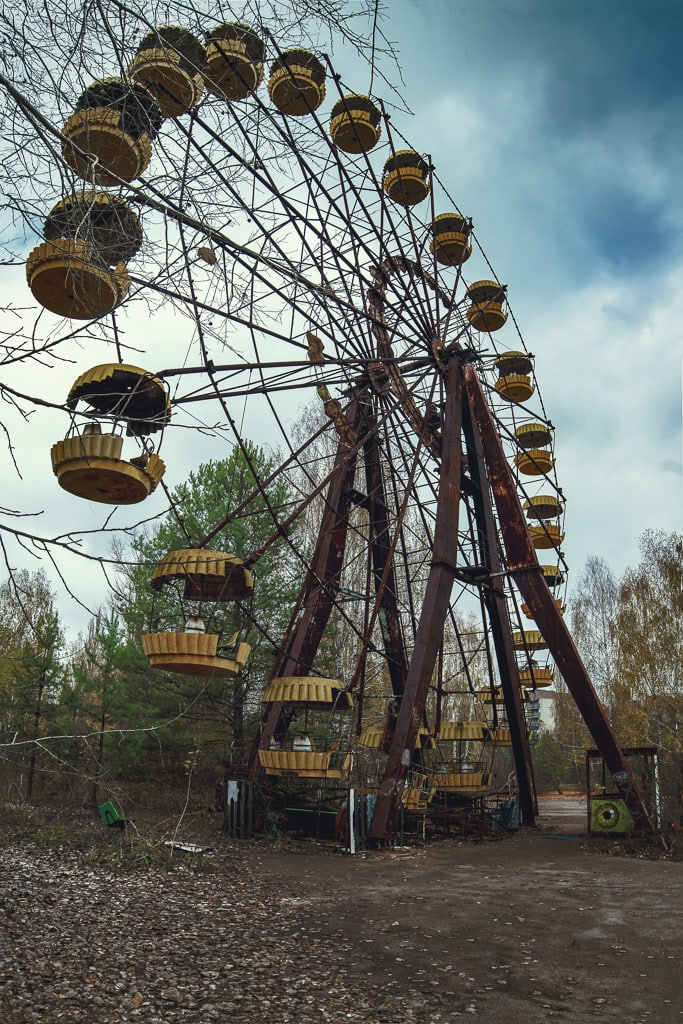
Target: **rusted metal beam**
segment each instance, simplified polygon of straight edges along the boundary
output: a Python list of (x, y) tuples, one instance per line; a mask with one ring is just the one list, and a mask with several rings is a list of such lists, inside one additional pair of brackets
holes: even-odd
[(472, 483), (471, 494), (478, 534), (478, 543), (482, 564), (488, 570), (489, 578), (483, 585), (483, 597), (490, 621), (499, 675), (504, 697), (519, 791), (521, 819), (524, 824), (533, 826), (538, 809), (530, 747), (522, 700), (518, 666), (512, 643), (511, 627), (506, 597), (502, 583), (502, 565), (497, 540), (497, 534), (481, 440), (474, 423), (467, 392), (463, 401), (463, 430), (466, 446), (470, 478)]
[(364, 456), (372, 565), (374, 583), (380, 606), (378, 617), (384, 645), (393, 694), (400, 697), (404, 692), (408, 666), (405, 645), (398, 607), (395, 573), (391, 556), (391, 545), (389, 531), (389, 518), (378, 441), (377, 430), (371, 430), (364, 445)]
[(443, 633), (456, 567), (462, 452), (461, 427), (462, 401), (461, 359), (456, 355), (451, 360), (446, 372), (446, 393), (440, 473), (432, 560), (413, 651), (387, 762), (369, 833), (371, 840), (386, 840), (393, 835), (404, 786), (412, 759), (418, 732)]
[(636, 786), (625, 758), (561, 614), (544, 577), (532, 543), (511, 470), (506, 458), (480, 383), (474, 367), (469, 364), (464, 371), (467, 394), (481, 442), (505, 548), (508, 568), (533, 617), (594, 740), (632, 816), (636, 829), (652, 830), (653, 824)]
[[(315, 550), (296, 605), (298, 612), (292, 622), (280, 652), (276, 657), (270, 679), (285, 676), (301, 676), (309, 674), (335, 601), (341, 575), (348, 532), (348, 523), (358, 456), (358, 448), (349, 456), (349, 447), (344, 441), (339, 441), (334, 473), (331, 478)], [(280, 703), (274, 702), (264, 707), (264, 725), (257, 748), (253, 751), (248, 778), (255, 781), (260, 775), (259, 749), (267, 749), (273, 736), (281, 725), (282, 707)], [(345, 411), (346, 418), (353, 430), (360, 429), (362, 422), (362, 410), (358, 401), (354, 398)]]

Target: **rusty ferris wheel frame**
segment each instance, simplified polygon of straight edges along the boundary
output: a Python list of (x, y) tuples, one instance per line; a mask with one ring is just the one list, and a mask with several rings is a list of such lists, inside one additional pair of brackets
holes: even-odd
[[(414, 281), (423, 277), (433, 289), (435, 284), (416, 262), (389, 258), (375, 273), (368, 299), (379, 362), (355, 384), (344, 415), (357, 443), (340, 440), (312, 563), (299, 595), (296, 615), (275, 659), (272, 678), (309, 675), (335, 602), (343, 566), (359, 451), (363, 449), (370, 537), (368, 547), (375, 587), (374, 598), (398, 715), (388, 719), (390, 738), (388, 756), (368, 836), (377, 843), (393, 838), (404, 787), (413, 760), (445, 626), (453, 584), (459, 574), (458, 517), (463, 493), (472, 501), (479, 563), (465, 577), (480, 589), (489, 618), (512, 743), (522, 822), (531, 825), (538, 813), (528, 733), (523, 708), (519, 670), (512, 642), (512, 628), (502, 578), (512, 579), (528, 605), (638, 829), (651, 830), (654, 825), (545, 577), (535, 551), (513, 476), (476, 368), (477, 354), (457, 340), (445, 346), (439, 337), (432, 338), (431, 364), (443, 383), (444, 405), (435, 430), (419, 412), (399, 372), (385, 321), (382, 298), (387, 277), (402, 270)], [(406, 650), (399, 617), (394, 564), (396, 531), (391, 535), (377, 425), (390, 376), (408, 418), (439, 464), (437, 506), (429, 570), (412, 655)], [(259, 749), (267, 749), (273, 739), (281, 739), (287, 726), (283, 705), (273, 702), (266, 707)], [(256, 780), (261, 772), (257, 749), (250, 764), (250, 778)], [(378, 386), (377, 368), (383, 366), (387, 375)]]
[[(354, 506), (361, 501), (367, 517), (365, 620), (355, 629), (359, 652), (349, 690), (360, 687), (375, 633), (380, 634), (384, 661), (399, 711), (392, 723), (388, 754), (370, 834), (377, 841), (391, 837), (449, 615), (454, 584), (476, 595), (488, 624), (509, 724), (524, 821), (531, 822), (536, 812), (532, 767), (509, 611), (509, 581), (513, 581), (525, 600), (639, 828), (652, 826), (622, 755), (539, 566), (502, 442), (501, 417), (487, 397), (486, 374), (491, 367), (491, 337), (475, 338), (456, 293), (462, 282), (461, 267), (444, 272), (425, 240), (439, 211), (434, 196), (454, 207), (429, 158), (421, 160), (429, 178), (424, 212), (391, 204), (376, 162), (363, 152), (350, 162), (332, 144), (320, 115), (310, 109), (307, 129), (299, 131), (254, 93), (249, 115), (231, 117), (231, 134), (218, 129), (221, 114), (215, 98), (172, 127), (177, 140), (229, 199), (228, 205), (253, 226), (241, 235), (210, 226), (212, 217), (190, 213), (179, 197), (193, 182), (178, 180), (172, 200), (160, 186), (130, 185), (125, 197), (177, 226), (187, 285), (150, 270), (130, 278), (140, 291), (184, 304), (196, 319), (200, 358), (199, 366), (157, 371), (165, 380), (205, 374), (206, 386), (173, 398), (178, 409), (201, 400), (219, 401), (242, 452), (249, 452), (229, 405), (238, 397), (269, 398), (279, 391), (337, 387), (343, 399), (337, 417), (343, 425), (323, 504), (322, 520), (312, 557), (299, 556), (306, 574), (289, 628), (276, 653), (271, 678), (310, 674), (338, 599)], [(230, 259), (235, 288), (223, 306), (203, 292), (201, 274), (191, 262), (188, 234), (211, 245), (212, 258)], [(213, 365), (205, 342), (209, 317), (244, 332), (252, 351), (230, 367)], [(407, 511), (416, 507), (424, 534), (420, 595), (411, 593), (414, 571), (405, 537)], [(2, 83), (31, 125), (52, 143), (63, 142), (59, 128), (3, 78)], [(292, 159), (287, 172), (272, 173), (257, 133), (265, 130)], [(281, 705), (266, 707), (260, 749), (285, 727)], [(272, 508), (274, 543), (309, 506), (311, 494), (285, 516)], [(322, 334), (326, 354), (322, 365), (308, 360), (305, 336), (312, 330)], [(263, 358), (263, 342), (274, 339), (294, 347), (291, 361)], [(383, 110), (383, 145), (394, 155), (404, 143)], [(344, 103), (345, 88), (326, 57), (328, 76)], [(292, 315), (289, 329), (272, 314), (273, 302)], [(283, 470), (296, 463), (306, 443), (286, 458)], [(366, 485), (361, 495), (354, 484), (362, 465)], [(224, 174), (224, 159), (238, 170), (234, 179)], [(260, 774), (257, 756), (249, 767), (252, 779)], [(206, 546), (219, 525), (201, 541)], [(247, 560), (256, 566), (261, 551)], [(264, 480), (256, 492), (266, 495)]]

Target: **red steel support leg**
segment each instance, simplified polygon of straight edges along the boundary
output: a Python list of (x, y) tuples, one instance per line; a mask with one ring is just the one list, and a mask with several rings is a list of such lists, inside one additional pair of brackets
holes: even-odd
[(533, 825), (538, 811), (530, 746), (524, 712), (518, 666), (513, 647), (508, 607), (501, 574), (502, 565), (498, 545), (498, 539), (480, 436), (475, 427), (473, 416), (466, 396), (463, 402), (463, 427), (468, 457), (469, 474), (473, 490), (472, 496), (482, 562), (491, 577), (484, 589), (483, 596), (489, 617), (512, 742), (513, 755), (519, 791), (521, 818), (524, 825)]
[(364, 455), (373, 577), (381, 608), (378, 618), (383, 639), (393, 694), (399, 697), (403, 694), (407, 672), (407, 658), (398, 606), (395, 574), (391, 557), (390, 529), (377, 432), (370, 431), (364, 447)]
[[(283, 676), (303, 676), (309, 673), (333, 607), (341, 574), (348, 531), (349, 512), (358, 456), (357, 450), (349, 457), (348, 446), (340, 440), (336, 458), (336, 472), (330, 481), (325, 508), (314, 554), (296, 606), (301, 610), (291, 625), (282, 649), (283, 653), (276, 658), (271, 678)], [(272, 703), (264, 709), (264, 725), (257, 749), (253, 750), (248, 778), (253, 781), (258, 779), (261, 770), (258, 749), (266, 749), (279, 726), (282, 710), (282, 704)], [(360, 429), (362, 417), (360, 404), (354, 399), (346, 410), (346, 416), (354, 429)]]
[(431, 566), (411, 660), (388, 759), (369, 834), (370, 839), (381, 840), (392, 838), (400, 803), (441, 641), (452, 589), (456, 565), (462, 453), (461, 430), (462, 408), (462, 380), (460, 359), (456, 356), (451, 361), (446, 374), (446, 397), (439, 488)]
[(637, 789), (621, 749), (544, 577), (534, 549), (512, 475), (474, 367), (469, 365), (464, 369), (466, 386), (477, 429), (480, 436), (507, 557), (508, 568), (542, 634), (570, 692), (632, 816), (636, 829), (652, 830), (652, 821)]

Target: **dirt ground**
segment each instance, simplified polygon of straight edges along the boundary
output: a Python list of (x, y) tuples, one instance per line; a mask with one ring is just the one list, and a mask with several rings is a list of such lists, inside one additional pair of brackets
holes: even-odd
[(583, 803), (567, 799), (544, 803), (540, 826), (490, 843), (449, 841), (349, 857), (301, 844), (270, 842), (230, 843), (215, 836), (212, 849), (174, 870), (118, 871), (68, 846), (32, 842), (26, 831), (6, 833), (0, 853), (0, 1020), (5, 1024), (64, 1021), (210, 1024), (228, 1018), (240, 1024), (332, 1021), (338, 1024), (443, 1024), (476, 1015), (481, 1021), (527, 1024), (544, 1021), (679, 1024), (683, 1023), (681, 861), (616, 855), (612, 842), (598, 846), (586, 838)]
[(683, 1022), (683, 900), (681, 863), (609, 855), (612, 844), (596, 845), (585, 836), (585, 803), (569, 799), (544, 802), (538, 830), (522, 830), (506, 841), (483, 844), (448, 842), (417, 851), (333, 860), (292, 872), (292, 855), (267, 854), (261, 860), (268, 877), (288, 886), (312, 931), (342, 945), (351, 973), (403, 991), (408, 1005), (426, 991), (436, 991), (448, 1001), (441, 1017), (424, 1016), (416, 1019), (449, 1021), (472, 1013), (487, 1021), (527, 1024), (553, 1019), (579, 1022), (620, 1020), (625, 1024), (650, 1021), (668, 1024)]

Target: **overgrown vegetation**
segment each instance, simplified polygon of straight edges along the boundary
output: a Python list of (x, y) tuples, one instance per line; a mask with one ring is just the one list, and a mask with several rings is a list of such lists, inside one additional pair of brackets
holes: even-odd
[[(228, 763), (244, 757), (260, 719), (260, 695), (273, 652), (271, 637), (281, 634), (296, 592), (296, 566), (282, 544), (275, 549), (244, 632), (254, 647), (254, 658), (244, 679), (214, 685), (193, 677), (173, 676), (149, 668), (139, 649), (139, 639), (153, 613), (147, 584), (152, 567), (169, 549), (187, 542), (174, 516), (133, 541), (134, 561), (123, 569), (115, 607), (102, 611), (71, 650), (65, 646), (54, 598), (44, 572), (20, 573), (0, 588), (0, 744), (0, 783), (3, 800), (54, 800), (95, 805), (110, 797), (139, 810), (154, 803), (166, 787), (185, 799), (191, 813), (205, 813), (213, 803), (213, 788)], [(604, 562), (590, 559), (575, 591), (572, 607), (573, 632), (620, 742), (625, 746), (655, 745), (660, 751), (664, 822), (680, 824), (683, 697), (680, 657), (683, 628), (682, 564), (683, 540), (680, 535), (648, 532), (641, 539), (642, 561), (616, 581)], [(567, 692), (557, 693), (555, 728), (542, 730), (534, 747), (535, 778), (540, 791), (575, 790), (584, 785), (584, 751), (593, 743)], [(239, 455), (223, 464), (200, 467), (190, 485), (174, 494), (175, 503), (193, 540), (221, 515), (221, 502), (235, 502), (247, 484)], [(270, 528), (265, 508), (248, 522), (215, 541), (243, 558)], [(287, 483), (280, 482), (270, 498), (281, 506), (288, 501)], [(255, 451), (262, 472), (267, 475), (267, 455)]]
[[(655, 746), (660, 754), (660, 780), (663, 799), (663, 821), (680, 824), (683, 742), (683, 535), (650, 530), (640, 537), (641, 560), (616, 580), (608, 565), (598, 557), (589, 560), (573, 594), (571, 617), (572, 633), (619, 741), (623, 747)], [(584, 750), (594, 744), (568, 693), (561, 687), (556, 700), (556, 728), (542, 737), (536, 749), (536, 771), (539, 784), (550, 789), (584, 784)]]
[[(169, 551), (194, 544), (256, 485), (245, 455), (237, 450), (227, 461), (203, 465), (172, 496), (174, 512), (147, 531), (134, 536), (131, 552), (122, 552), (118, 586), (112, 604), (98, 613), (72, 648), (65, 647), (55, 600), (44, 572), (18, 574), (0, 589), (0, 741), (1, 747), (0, 776), (4, 799), (57, 797), (88, 802), (94, 807), (109, 795), (138, 783), (211, 791), (228, 763), (242, 764), (260, 719), (260, 697), (273, 654), (275, 638), (282, 634), (297, 590), (297, 564), (284, 539), (278, 540), (259, 561), (258, 586), (248, 607), (214, 604), (210, 627), (227, 635), (236, 633), (252, 647), (246, 670), (236, 679), (212, 680), (151, 670), (140, 649), (140, 637), (161, 620), (182, 624), (186, 610), (162, 599), (153, 602), (149, 582), (154, 567)], [(265, 496), (250, 503), (249, 516), (218, 532), (213, 546), (244, 559), (274, 531)], [(280, 479), (267, 492), (267, 502), (280, 512), (287, 506), (289, 485)], [(271, 459), (255, 447), (248, 454), (261, 479), (267, 477)]]

